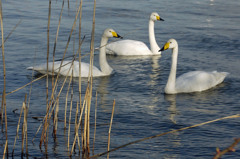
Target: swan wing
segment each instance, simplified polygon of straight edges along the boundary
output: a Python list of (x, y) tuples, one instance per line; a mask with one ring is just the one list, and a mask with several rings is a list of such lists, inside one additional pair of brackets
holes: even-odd
[[(61, 70), (60, 71), (60, 75), (65, 76), (71, 76), (71, 73), (73, 73), (73, 77), (79, 77), (79, 62), (75, 60), (73, 66), (71, 63), (73, 62), (70, 60), (66, 60), (64, 61), (63, 61)], [(61, 63), (61, 61), (57, 61), (55, 62), (49, 62), (48, 65), (48, 72), (51, 76), (52, 75), (52, 71), (53, 65), (54, 63), (54, 71), (53, 75), (55, 75), (58, 73)], [(47, 63), (44, 63), (33, 67), (29, 67), (26, 69), (30, 70), (33, 70), (37, 72), (42, 74), (46, 74), (47, 72)], [(89, 72), (89, 68), (91, 66), (87, 63), (81, 62), (81, 77), (88, 77)], [(100, 76), (104, 76), (104, 75), (97, 67), (93, 66), (93, 76), (96, 77)], [(73, 71), (72, 69), (73, 67)]]
[(137, 55), (151, 55), (152, 53), (149, 49), (146, 44), (140, 41), (132, 40), (121, 40), (119, 41), (113, 42), (108, 44), (106, 47), (106, 52), (107, 54), (118, 55), (132, 56)]
[(193, 72), (189, 72), (182, 75), (176, 79), (176, 83), (175, 87), (177, 92), (198, 92), (206, 90), (211, 88), (221, 83), (225, 78), (228, 74), (227, 72), (219, 72), (215, 71), (211, 72), (197, 71), (191, 71)]

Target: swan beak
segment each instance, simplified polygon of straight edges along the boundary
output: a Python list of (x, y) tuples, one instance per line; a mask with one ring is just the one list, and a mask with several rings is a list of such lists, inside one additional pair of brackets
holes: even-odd
[(160, 17), (160, 16), (155, 17), (158, 19), (156, 20), (163, 21), (165, 20), (161, 18)]
[(159, 52), (162, 51), (167, 50), (169, 47), (170, 43), (168, 41), (159, 51)]
[(113, 37), (120, 38), (122, 39), (124, 37), (122, 37), (118, 34), (116, 32), (112, 32)]

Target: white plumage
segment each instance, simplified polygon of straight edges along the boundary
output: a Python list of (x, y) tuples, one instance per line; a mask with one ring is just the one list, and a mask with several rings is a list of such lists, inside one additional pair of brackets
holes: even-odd
[(225, 72), (220, 72), (214, 71), (210, 72), (200, 71), (192, 71), (184, 74), (180, 76), (176, 79), (177, 62), (178, 52), (178, 45), (176, 40), (174, 39), (170, 39), (164, 46), (161, 50), (162, 51), (166, 50), (167, 49), (172, 49), (172, 63), (171, 70), (169, 76), (168, 81), (165, 88), (165, 93), (168, 94), (185, 93), (196, 92), (200, 92), (211, 88), (214, 87), (222, 82), (229, 73)]
[(150, 15), (149, 24), (149, 39), (151, 51), (146, 44), (140, 41), (132, 40), (122, 40), (114, 42), (108, 44), (106, 48), (107, 48), (107, 54), (118, 55), (123, 56), (127, 56), (146, 55), (160, 55), (161, 53), (162, 52), (158, 52), (160, 48), (157, 43), (155, 38), (154, 27), (154, 22), (158, 20), (164, 21), (163, 18), (162, 20), (158, 14), (159, 13), (154, 12)]
[[(101, 41), (101, 45), (100, 49), (99, 60), (100, 69), (96, 68), (98, 67), (93, 66), (92, 71), (93, 77), (106, 76), (107, 76), (111, 74), (113, 70), (109, 65), (106, 58), (106, 46), (108, 39), (108, 38), (113, 37), (119, 38), (122, 36), (120, 36), (112, 29), (106, 29), (103, 33)], [(60, 72), (59, 71), (59, 69), (61, 65), (61, 61), (51, 62), (48, 63), (48, 73), (52, 75), (52, 69), (54, 64), (54, 71), (53, 75), (56, 75), (58, 72), (63, 76), (71, 76), (72, 72), (72, 67), (73, 69), (73, 77), (79, 77), (79, 62), (74, 60), (73, 65), (71, 60), (64, 60), (61, 67)], [(45, 63), (37, 66), (31, 67), (26, 68), (32, 70), (33, 70), (38, 72), (42, 74), (46, 74), (47, 72), (47, 63)], [(81, 77), (88, 77), (89, 75), (89, 71), (90, 65), (87, 63), (81, 62)]]

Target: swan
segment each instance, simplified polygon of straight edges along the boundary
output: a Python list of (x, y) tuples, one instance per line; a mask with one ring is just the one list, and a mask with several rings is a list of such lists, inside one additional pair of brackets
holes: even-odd
[(150, 51), (146, 44), (140, 41), (132, 40), (122, 40), (114, 42), (108, 44), (106, 48), (107, 48), (107, 54), (116, 55), (126, 56), (143, 55), (159, 55), (162, 53), (157, 51), (160, 49), (160, 48), (157, 43), (155, 38), (154, 29), (154, 22), (158, 20), (161, 21), (165, 21), (161, 18), (160, 18), (159, 14), (155, 12), (154, 12), (150, 15), (149, 22), (149, 40), (151, 49)]
[[(109, 65), (106, 58), (106, 47), (105, 47), (108, 41), (108, 37), (109, 38), (113, 37), (120, 38), (122, 37), (116, 33), (113, 29), (107, 28), (103, 33), (102, 38), (101, 38), (99, 59), (100, 71), (97, 67), (93, 66), (92, 69), (93, 78), (94, 77), (107, 76), (111, 74), (113, 70)], [(62, 66), (60, 70), (60, 75), (65, 76), (71, 76), (72, 70), (73, 67), (73, 77), (79, 77), (79, 62), (74, 60), (72, 65), (72, 60), (64, 60), (62, 64)], [(49, 62), (48, 65), (48, 72), (51, 76), (52, 74), (52, 70), (54, 64), (54, 73), (53, 75), (57, 74), (61, 65), (61, 61), (60, 61), (53, 62)], [(38, 72), (42, 74), (46, 74), (47, 72), (47, 65), (46, 63), (36, 66), (26, 68), (29, 70), (33, 70)], [(81, 62), (81, 77), (88, 77), (89, 73), (89, 69), (90, 65), (87, 63)], [(69, 70), (70, 68), (70, 72)]]
[(200, 92), (211, 88), (221, 83), (229, 73), (225, 72), (220, 72), (214, 71), (210, 72), (200, 71), (193, 71), (186, 73), (182, 75), (176, 79), (177, 64), (178, 50), (178, 44), (176, 40), (175, 39), (171, 39), (158, 51), (163, 51), (168, 49), (172, 49), (172, 62), (171, 69), (166, 86), (165, 87), (165, 93), (168, 94), (185, 93), (196, 92)]

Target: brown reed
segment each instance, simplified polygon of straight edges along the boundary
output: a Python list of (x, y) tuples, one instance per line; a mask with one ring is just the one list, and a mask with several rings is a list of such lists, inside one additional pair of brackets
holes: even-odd
[[(113, 105), (112, 112), (110, 124), (109, 128), (108, 137), (108, 146), (107, 151), (111, 150), (110, 149), (110, 137), (112, 124), (114, 112), (115, 106), (115, 100), (114, 98)], [(107, 158), (109, 159), (109, 154), (108, 152)]]
[[(54, 44), (53, 53), (53, 64), (55, 60), (55, 56), (57, 41), (59, 32), (61, 20), (63, 11), (64, 4), (64, 0), (63, 0), (62, 5), (62, 6), (59, 18), (57, 30)], [(52, 89), (54, 86), (54, 76), (52, 76), (52, 85)], [(52, 67), (52, 75), (54, 74), (54, 64)]]
[(49, 31), (50, 25), (51, 11), (51, 0), (49, 0), (49, 4), (48, 17), (47, 33), (47, 60), (46, 58), (47, 62), (47, 71), (46, 75), (47, 73), (46, 82), (46, 112), (48, 108), (48, 69), (49, 55)]
[[(60, 66), (60, 69), (59, 67), (57, 75), (54, 86), (52, 89), (52, 94), (50, 99), (50, 103), (49, 101), (48, 106), (49, 104), (48, 109), (46, 113), (46, 116), (49, 116), (50, 119), (51, 115), (50, 113), (49, 115), (50, 106), (55, 105), (53, 100), (54, 98), (54, 94), (57, 84), (60, 73), (61, 68), (63, 63), (64, 58), (67, 51), (67, 49), (69, 45), (72, 34), (76, 23), (76, 19), (77, 20), (80, 8), (79, 6), (78, 11), (75, 17), (74, 23), (71, 30), (67, 43), (63, 56)], [(44, 140), (44, 144), (46, 141), (46, 135), (48, 127), (49, 124), (47, 124), (48, 118), (45, 118), (45, 124), (44, 124), (42, 133), (40, 143), (40, 148)], [(66, 77), (63, 84), (63, 85), (61, 89), (62, 89), (66, 81)], [(59, 97), (60, 96), (56, 97), (59, 98)]]
[[(4, 42), (5, 43), (11, 35), (22, 21), (21, 18), (18, 22), (9, 33), (5, 39)], [(0, 47), (1, 49), (2, 47), (2, 43)]]
[(6, 151), (8, 157), (8, 144), (7, 139), (8, 141), (7, 128), (7, 118), (6, 103), (6, 70), (5, 61), (4, 46), (4, 35), (3, 24), (2, 9), (2, 1), (0, 0), (0, 17), (1, 29), (2, 45), (2, 55), (3, 71), (3, 82), (4, 80), (3, 89), (2, 106), (0, 106), (4, 108), (5, 116), (5, 128), (6, 144)]
[(90, 157), (91, 158), (96, 158), (104, 155), (117, 150), (121, 148), (123, 148), (130, 145), (141, 142), (147, 140), (162, 136), (169, 134), (175, 133), (181, 131), (197, 127), (208, 124), (219, 121), (227, 119), (238, 118), (240, 117), (240, 114), (236, 114), (234, 115), (228, 116), (216, 119), (209, 121), (208, 121), (194, 125), (178, 129), (162, 133), (152, 136), (144, 138), (134, 141), (128, 143), (115, 148), (111, 149), (108, 151), (101, 153), (95, 155)]
[(95, 142), (96, 130), (96, 124), (97, 120), (96, 122), (97, 118), (97, 93), (96, 91), (96, 95), (95, 106), (95, 120), (94, 124), (95, 122), (94, 127), (94, 131), (93, 144), (92, 152), (94, 155), (94, 146)]
[(67, 147), (69, 151), (70, 137), (70, 133), (71, 119), (72, 106), (73, 102), (73, 83), (72, 81), (72, 85), (71, 89), (72, 87), (71, 92), (71, 98), (70, 105), (69, 118), (69, 123), (68, 136), (68, 142)]
[(232, 152), (237, 151), (233, 148), (240, 142), (240, 138), (236, 138), (238, 139), (234, 139), (236, 140), (228, 147), (221, 151), (220, 150), (219, 148), (216, 149), (216, 153), (217, 152), (215, 156), (214, 155), (213, 159), (218, 159), (225, 154), (229, 152)]
[(71, 76), (69, 81), (68, 88), (65, 100), (65, 109), (64, 122), (64, 129), (66, 129), (66, 125), (67, 111), (68, 97), (68, 92), (69, 94), (70, 87), (72, 80), (72, 76)]
[(22, 114), (24, 107), (24, 101), (20, 112), (20, 113), (18, 122), (16, 134), (13, 148), (12, 153), (13, 156), (14, 152), (16, 141), (18, 137), (18, 135), (20, 124)]

